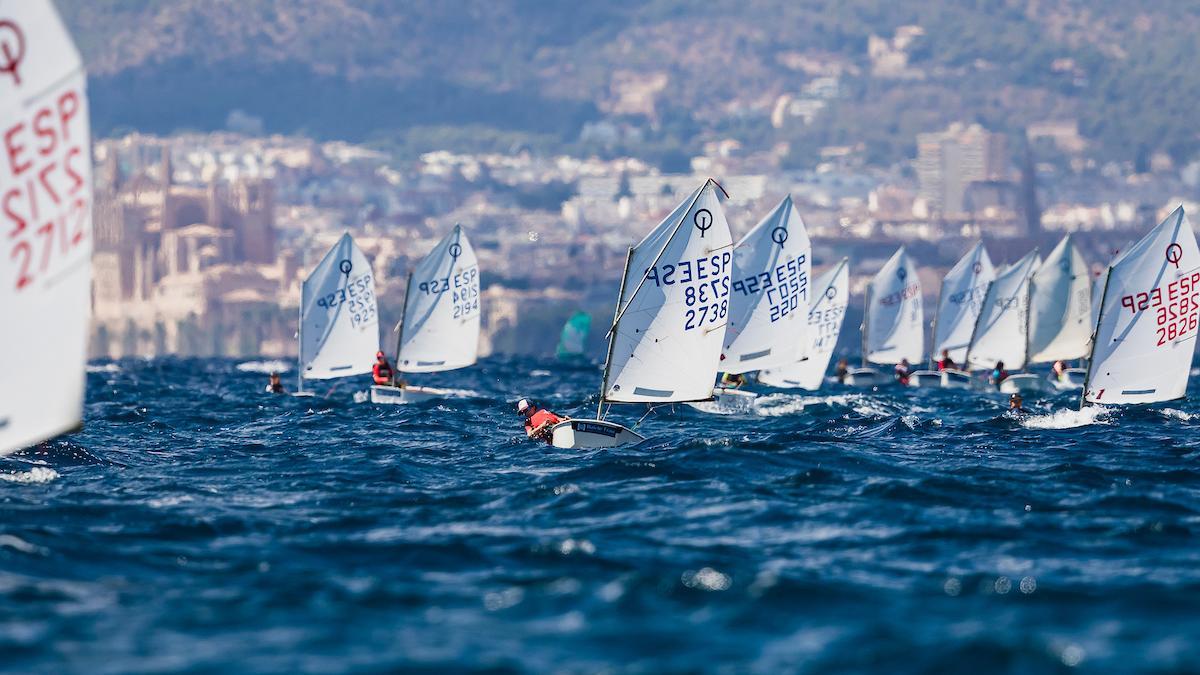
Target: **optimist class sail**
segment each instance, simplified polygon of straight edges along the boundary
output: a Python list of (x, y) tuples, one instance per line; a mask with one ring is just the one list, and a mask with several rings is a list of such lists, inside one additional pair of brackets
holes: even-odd
[(811, 391), (820, 388), (839, 337), (849, 300), (848, 263), (844, 258), (840, 263), (817, 278), (814, 284), (817, 294), (808, 315), (809, 328), (808, 335), (810, 342), (807, 352), (808, 357), (803, 361), (780, 367), (761, 371), (758, 376), (759, 383), (781, 388), (799, 387)]
[(1027, 360), (1027, 342), (1029, 295), (1029, 283), (1038, 263), (1036, 249), (999, 273), (989, 287), (967, 353), (966, 363), (972, 369), (991, 369), (1000, 361), (1004, 362), (1006, 369), (1020, 369), (1025, 367)]
[(1093, 327), (1091, 320), (1091, 285), (1087, 265), (1073, 242), (1072, 236), (1067, 234), (1034, 273), (1031, 279), (1028, 338), (1030, 363), (1040, 363), (1081, 358), (1087, 355)]
[(1183, 397), (1187, 386), (1195, 345), (1200, 304), (1200, 254), (1192, 227), (1181, 206), (1114, 262), (1108, 270), (1084, 391), (1083, 403), (1117, 404), (1144, 403), (1173, 400)]
[(304, 283), (302, 289), (300, 331), (300, 379), (329, 379), (371, 372), (379, 346), (378, 315), (374, 280), (369, 262), (347, 232), (323, 258)]
[(406, 372), (436, 372), (457, 369), (474, 364), (477, 359), (480, 329), (480, 282), (477, 258), (468, 239), (460, 226), (456, 226), (412, 271), (407, 290), (397, 352), (397, 369)]
[(732, 240), (721, 205), (720, 187), (710, 178), (630, 251), (611, 337), (606, 370), (602, 388), (604, 402), (680, 402), (711, 399), (728, 316), (732, 259)]
[(983, 242), (979, 242), (963, 256), (947, 274), (941, 286), (935, 324), (932, 354), (934, 359), (940, 358), (943, 350), (947, 351), (951, 359), (957, 363), (964, 363), (968, 346), (989, 284), (995, 279), (995, 271)]
[(81, 424), (91, 292), (93, 182), (86, 74), (79, 54), (52, 3), (46, 0), (0, 0), (0, 53), (6, 63), (0, 64), (0, 127), (5, 151), (0, 154), (0, 231), (5, 232), (0, 256), (0, 354), (4, 354), (3, 385), (0, 389), (0, 456), (75, 429)]
[(905, 358), (914, 363), (922, 360), (924, 355), (924, 329), (923, 306), (920, 282), (915, 268), (903, 245), (883, 266), (869, 285), (864, 340), (864, 355), (867, 362), (879, 364), (895, 364)]
[(776, 208), (741, 239), (734, 248), (729, 318), (721, 369), (729, 373), (740, 373), (789, 364), (802, 359), (807, 343), (807, 316), (810, 300), (811, 244), (803, 223), (792, 202), (791, 196), (786, 196)]

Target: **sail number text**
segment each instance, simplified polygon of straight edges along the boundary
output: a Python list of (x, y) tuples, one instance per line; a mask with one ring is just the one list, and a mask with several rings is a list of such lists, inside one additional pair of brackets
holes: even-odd
[(86, 114), (80, 89), (72, 87), (43, 104), (31, 109), (27, 116), (0, 130), (0, 231), (15, 276), (9, 281), (19, 293), (40, 277), (53, 273), (88, 236), (91, 218), (90, 177), (90, 152), (86, 130)]
[(810, 310), (808, 318), (810, 329), (814, 331), (813, 345), (819, 350), (824, 351), (832, 349), (838, 337), (840, 328), (846, 308), (842, 306), (836, 306), (823, 309), (816, 309)]
[(1134, 315), (1147, 310), (1155, 311), (1157, 330), (1157, 346), (1162, 346), (1170, 342), (1182, 338), (1197, 328), (1200, 316), (1200, 271), (1168, 283), (1165, 288), (1159, 287), (1149, 291), (1123, 296), (1121, 300), (1121, 306), (1129, 310)]
[(420, 282), (417, 286), (418, 291), (426, 295), (435, 295), (450, 292), (453, 305), (453, 319), (465, 318), (479, 311), (479, 281), (478, 268), (474, 266), (453, 275)]
[(684, 329), (689, 330), (715, 324), (727, 316), (730, 287), (729, 268), (733, 257), (728, 250), (718, 255), (704, 256), (692, 260), (656, 265), (648, 269), (645, 274), (646, 282), (653, 281), (656, 287), (681, 286), (686, 307), (684, 314)]
[(808, 308), (808, 279), (803, 267), (807, 256), (801, 255), (775, 267), (773, 276), (770, 271), (760, 273), (733, 282), (733, 290), (746, 296), (764, 293), (770, 309), (770, 322), (776, 322), (801, 307)]
[(317, 301), (316, 305), (330, 311), (344, 303), (350, 313), (352, 327), (358, 327), (376, 318), (377, 305), (373, 287), (373, 277), (369, 274), (363, 274), (347, 282), (345, 286), (320, 297)]

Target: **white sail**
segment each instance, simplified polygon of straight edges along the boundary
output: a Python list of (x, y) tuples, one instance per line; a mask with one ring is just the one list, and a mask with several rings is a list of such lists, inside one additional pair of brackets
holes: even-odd
[(302, 288), (300, 328), (300, 372), (303, 379), (328, 379), (371, 372), (379, 346), (378, 317), (374, 278), (369, 262), (347, 232), (329, 251), (305, 281)]
[(810, 301), (811, 243), (801, 218), (793, 205), (791, 197), (787, 195), (774, 210), (743, 237), (734, 248), (729, 313), (721, 369), (729, 373), (741, 373), (794, 363), (802, 358), (807, 345), (808, 313)]
[(1194, 350), (1200, 302), (1200, 253), (1192, 227), (1180, 206), (1135, 245), (1113, 262), (1108, 272), (1085, 388), (1084, 402), (1106, 404), (1149, 403), (1181, 398), (1186, 391)]
[(687, 199), (630, 252), (610, 342), (608, 363), (602, 389), (604, 400), (612, 402), (671, 402), (703, 400), (711, 398), (728, 315), (732, 261), (731, 235), (721, 206), (720, 187), (710, 180)]
[(27, 447), (78, 427), (81, 421), (85, 386), (85, 368), (90, 309), (93, 193), (89, 115), (85, 73), (80, 55), (51, 2), (44, 0), (0, 0), (0, 174), (0, 288), (0, 352), (4, 358), (0, 405), (0, 455)]
[(1059, 243), (1034, 273), (1031, 279), (1028, 335), (1029, 363), (1041, 363), (1082, 358), (1087, 355), (1093, 327), (1091, 320), (1091, 284), (1087, 265), (1068, 233)]
[(772, 387), (787, 388), (797, 387), (809, 390), (816, 390), (820, 388), (839, 337), (848, 304), (849, 295), (848, 262), (844, 260), (817, 278), (813, 286), (815, 293), (812, 305), (808, 314), (808, 333), (809, 345), (805, 360), (781, 367), (760, 371), (758, 381)]
[(453, 231), (440, 241), (428, 255), (418, 263), (410, 277), (406, 294), (396, 367), (403, 372), (437, 372), (465, 367), (476, 363), (480, 331), (480, 283), (477, 257), (465, 233), (456, 225)]
[(877, 274), (869, 285), (864, 336), (864, 353), (867, 361), (878, 364), (894, 364), (905, 358), (914, 364), (924, 359), (924, 321), (921, 285), (915, 268), (904, 247), (900, 247)]
[(1029, 297), (1029, 283), (1039, 261), (1035, 250), (1000, 272), (988, 288), (967, 354), (966, 363), (970, 369), (991, 369), (999, 362), (1003, 362), (1006, 369), (1021, 369), (1026, 365)]
[(957, 363), (964, 363), (967, 350), (988, 286), (995, 279), (995, 271), (985, 247), (980, 241), (959, 260), (947, 274), (942, 283), (935, 323), (935, 331), (932, 355), (934, 359), (940, 358), (943, 350), (947, 351), (951, 359)]

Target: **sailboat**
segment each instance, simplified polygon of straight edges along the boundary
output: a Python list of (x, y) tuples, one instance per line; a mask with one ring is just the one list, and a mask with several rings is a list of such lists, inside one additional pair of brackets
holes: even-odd
[(863, 328), (863, 367), (849, 370), (845, 383), (855, 386), (874, 386), (886, 380), (879, 371), (867, 364), (898, 364), (904, 358), (911, 363), (919, 363), (924, 357), (924, 333), (923, 302), (920, 283), (915, 267), (902, 245), (883, 266), (868, 286)]
[[(734, 246), (728, 319), (720, 368), (728, 374), (739, 374), (793, 363), (803, 358), (807, 342), (811, 271), (811, 242), (789, 194)], [(717, 387), (713, 393), (718, 411), (734, 412), (749, 410), (757, 394), (728, 387)]]
[(999, 362), (1003, 362), (1006, 369), (1023, 369), (1028, 359), (1028, 329), (1029, 287), (1032, 275), (1039, 263), (1037, 251), (1035, 249), (1016, 262), (999, 272), (994, 280), (988, 286), (982, 306), (978, 316), (966, 354), (965, 363), (969, 369), (986, 370), (994, 368)]
[[(943, 350), (955, 364), (965, 364), (967, 351), (973, 331), (989, 285), (995, 278), (995, 271), (987, 251), (982, 242), (978, 242), (948, 272), (941, 285), (934, 327), (933, 359), (940, 360)], [(941, 371), (916, 371), (910, 378), (910, 383), (916, 386), (932, 385), (945, 387), (964, 388), (970, 386), (970, 375), (965, 369), (947, 368)]]
[[(1072, 235), (1068, 234), (1060, 241), (1034, 273), (1031, 280), (1028, 336), (1029, 364), (1083, 359), (1090, 350), (1089, 340), (1094, 327), (1091, 321), (1091, 285), (1087, 265), (1074, 243)], [(1052, 376), (1050, 383), (1054, 388), (1063, 390), (1081, 388), (1087, 370), (1079, 368), (1067, 368), (1061, 379)], [(1020, 374), (1012, 386), (1020, 386), (1022, 381), (1028, 380), (1031, 375)]]
[(816, 292), (808, 313), (808, 347), (805, 351), (807, 358), (790, 364), (760, 371), (757, 378), (760, 383), (777, 388), (800, 388), (812, 391), (819, 389), (823, 381), (841, 330), (849, 299), (848, 259), (843, 258), (839, 263), (816, 279), (813, 287)]
[(560, 360), (582, 359), (585, 354), (587, 342), (591, 329), (591, 317), (587, 312), (577, 311), (565, 322), (560, 335), (560, 339), (556, 351), (556, 357)]
[(4, 326), (0, 333), (0, 353), (5, 355), (3, 385), (0, 389), (0, 456), (78, 429), (82, 423), (87, 342), (90, 315), (93, 187), (86, 74), (79, 52), (51, 2), (44, 0), (0, 0), (0, 42), (8, 67), (0, 66), (0, 128), (5, 131), (7, 161), (0, 162), (0, 190), (4, 207), (0, 212), (4, 245), (0, 260), (0, 312)]
[(1112, 262), (1107, 270), (1098, 323), (1093, 339), (1081, 407), (1093, 404), (1145, 404), (1182, 398), (1186, 390), (1195, 348), (1200, 300), (1200, 253), (1192, 227), (1181, 205), (1136, 244)]
[(608, 333), (609, 341), (596, 419), (571, 419), (551, 427), (553, 445), (562, 448), (612, 447), (640, 442), (643, 437), (622, 425), (603, 420), (604, 403), (663, 403), (696, 401), (711, 399), (728, 317), (733, 243), (721, 205), (725, 192), (712, 178), (685, 200), (628, 253), (614, 318)]
[(314, 396), (303, 388), (306, 380), (326, 380), (371, 372), (379, 345), (378, 315), (374, 279), (370, 264), (349, 233), (344, 233), (309, 275), (302, 287), (299, 324), (299, 368), (297, 396)]
[[(395, 366), (398, 372), (411, 373), (443, 372), (473, 365), (477, 360), (480, 329), (480, 281), (477, 257), (461, 226), (456, 225), (409, 274), (402, 318), (396, 328), (398, 334)], [(410, 385), (399, 382), (394, 385), (376, 385), (371, 388), (371, 402), (384, 404), (401, 404), (451, 396), (453, 391), (430, 387)]]

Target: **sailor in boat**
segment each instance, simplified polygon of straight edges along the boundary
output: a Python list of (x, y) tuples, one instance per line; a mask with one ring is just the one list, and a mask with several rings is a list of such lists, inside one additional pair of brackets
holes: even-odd
[(517, 412), (525, 418), (525, 430), (529, 438), (551, 443), (552, 439), (551, 428), (555, 425), (567, 419), (559, 416), (548, 410), (539, 408), (527, 399), (521, 399), (517, 405)]
[(1027, 412), (1023, 407), (1023, 400), (1019, 393), (1012, 393), (1009, 400), (1009, 411), (1020, 414)]
[(373, 366), (373, 377), (375, 385), (393, 385), (394, 372), (383, 351), (379, 350), (376, 355), (376, 362)]
[(941, 353), (941, 357), (937, 360), (936, 364), (938, 372), (949, 369), (955, 369), (957, 365), (949, 355), (948, 350), (943, 349)]
[(907, 385), (913, 369), (907, 358), (902, 358), (900, 362), (895, 367), (894, 371), (897, 382), (902, 385)]
[(281, 394), (286, 393), (282, 384), (279, 374), (276, 372), (271, 372), (269, 375), (269, 382), (265, 389), (267, 393)]
[(1066, 365), (1062, 359), (1055, 361), (1052, 367), (1054, 376), (1056, 381), (1061, 382), (1065, 381), (1066, 377), (1065, 373), (1066, 371)]
[(842, 357), (837, 363), (835, 373), (838, 384), (845, 384), (845, 379), (848, 373), (848, 360)]
[(735, 389), (739, 389), (746, 384), (746, 378), (741, 374), (723, 373), (722, 377), (720, 381), (720, 386)]
[(989, 376), (989, 383), (999, 389), (1001, 384), (1008, 376), (1008, 372), (1005, 370), (1003, 361), (998, 361), (995, 367)]

